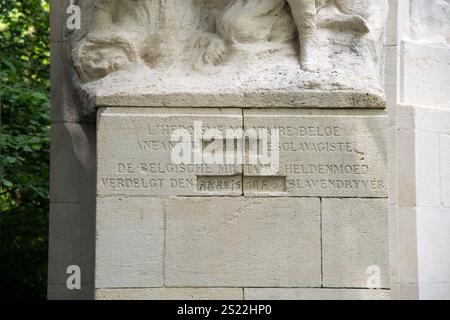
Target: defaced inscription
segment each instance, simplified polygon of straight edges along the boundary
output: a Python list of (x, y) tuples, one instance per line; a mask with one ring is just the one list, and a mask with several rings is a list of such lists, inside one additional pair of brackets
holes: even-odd
[[(340, 197), (387, 197), (386, 170), (386, 143), (385, 116), (329, 116), (296, 114), (292, 112), (288, 115), (278, 110), (277, 114), (246, 112), (243, 117), (236, 112), (223, 118), (209, 115), (190, 116), (173, 114), (169, 116), (145, 113), (120, 116), (121, 112), (113, 111), (105, 117), (100, 119), (99, 139), (112, 136), (115, 142), (109, 146), (100, 144), (98, 181), (99, 195), (133, 195), (162, 196), (166, 195), (193, 196), (217, 195), (226, 196), (303, 196)], [(113, 135), (119, 129), (121, 135)]]

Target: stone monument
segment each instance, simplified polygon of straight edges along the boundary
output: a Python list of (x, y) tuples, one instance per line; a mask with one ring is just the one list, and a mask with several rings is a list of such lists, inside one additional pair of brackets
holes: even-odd
[(399, 34), (398, 64), (399, 68), (397, 118), (396, 116), (398, 146), (396, 155), (399, 163), (396, 174), (398, 178), (398, 195), (397, 222), (399, 226), (397, 241), (398, 263), (393, 263), (394, 277), (393, 289), (404, 298), (425, 300), (432, 299), (450, 299), (450, 125), (450, 0), (412, 0), (403, 2), (399, 10), (399, 20), (401, 28)]
[(383, 88), (384, 42), (388, 5), (386, 0), (139, 0), (130, 1), (97, 0), (79, 2), (84, 14), (82, 31), (71, 34), (69, 48), (76, 73), (74, 82), (85, 109), (97, 111), (97, 179), (95, 293), (97, 299), (159, 299), (376, 298), (389, 298), (390, 277), (388, 240), (387, 118)]

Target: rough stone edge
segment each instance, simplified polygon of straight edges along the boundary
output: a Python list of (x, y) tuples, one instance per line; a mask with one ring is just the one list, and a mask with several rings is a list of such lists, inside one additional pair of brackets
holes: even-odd
[[(50, 0), (50, 22), (51, 66), (51, 118), (52, 126), (61, 125), (66, 127), (81, 126), (89, 126), (89, 132), (95, 136), (95, 110), (82, 110), (83, 105), (74, 90), (72, 83), (74, 74), (67, 51), (67, 41), (65, 23), (66, 9), (73, 0)], [(93, 270), (83, 270), (89, 274), (83, 274), (81, 279), (81, 290), (68, 290), (66, 283), (56, 283), (52, 280), (59, 273), (52, 259), (56, 257), (63, 261), (67, 261), (67, 265), (81, 264), (82, 258), (80, 257), (74, 261), (67, 252), (52, 252), (50, 248), (48, 253), (49, 261), (47, 275), (47, 298), (51, 300), (91, 300), (94, 296), (94, 284), (84, 280), (94, 277)], [(57, 161), (54, 157), (59, 154), (52, 142), (51, 150), (53, 167), (50, 173), (51, 177), (58, 176), (58, 171), (78, 163), (78, 159), (72, 159), (68, 162)], [(79, 201), (74, 202), (69, 199), (50, 199), (50, 204), (64, 206), (69, 205), (88, 206), (95, 209), (95, 201), (83, 194)], [(77, 140), (66, 139), (62, 144), (58, 143), (60, 150), (78, 152), (81, 143)], [(64, 211), (50, 209), (49, 217), (56, 217)], [(91, 235), (90, 230), (81, 230), (80, 237)], [(58, 225), (59, 230), (69, 227), (68, 223)], [(81, 211), (79, 211), (75, 219), (81, 218)], [(54, 183), (49, 189), (55, 188)], [(91, 183), (89, 178), (85, 183)], [(67, 193), (66, 189), (60, 192)], [(56, 137), (52, 132), (52, 138)]]
[(258, 90), (260, 91), (248, 92), (211, 93), (203, 92), (175, 92), (144, 94), (131, 94), (97, 95), (94, 93), (85, 92), (86, 100), (94, 107), (188, 107), (227, 107), (250, 108), (277, 108), (281, 107), (290, 108), (303, 108), (310, 109), (314, 108), (337, 109), (353, 108), (358, 109), (386, 109), (386, 103), (384, 95), (379, 95), (372, 93), (360, 91), (346, 91), (342, 90), (332, 91), (302, 91)]
[(95, 300), (165, 300), (169, 297), (173, 300), (243, 300), (244, 296), (243, 288), (216, 288), (210, 287), (212, 288), (127, 288), (119, 289), (115, 288), (101, 289), (95, 289)]
[(274, 288), (244, 288), (244, 300), (271, 300), (275, 299), (292, 300), (389, 300), (391, 296), (391, 291), (379, 289), (375, 290), (369, 289), (342, 289), (338, 288), (334, 289), (326, 288), (290, 288), (286, 289)]

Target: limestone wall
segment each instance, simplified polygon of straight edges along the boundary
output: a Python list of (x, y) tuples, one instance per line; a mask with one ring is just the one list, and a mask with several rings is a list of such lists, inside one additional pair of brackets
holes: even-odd
[(399, 178), (406, 183), (399, 185), (399, 223), (406, 226), (400, 244), (404, 257), (404, 281), (409, 282), (410, 290), (416, 292), (418, 299), (450, 299), (449, 286), (450, 273), (449, 248), (450, 213), (448, 200), (449, 188), (448, 184), (450, 163), (449, 154), (450, 142), (448, 138), (449, 130), (449, 98), (446, 83), (450, 69), (450, 49), (404, 41), (402, 55), (403, 62), (402, 69), (405, 76), (402, 83), (402, 102), (399, 106), (398, 131), (399, 151)]
[[(88, 114), (83, 111), (81, 103), (77, 100), (72, 81), (74, 75), (71, 58), (65, 48), (67, 41), (63, 32), (67, 17), (66, 11), (71, 1), (51, 0), (51, 86), (52, 124), (50, 214), (48, 282), (48, 299), (92, 299), (94, 295), (95, 228), (96, 150), (96, 134), (95, 114)], [(67, 268), (72, 265), (78, 265), (81, 269), (81, 290), (68, 290), (66, 281), (68, 277)]]
[[(320, 12), (317, 26), (300, 24), (298, 17), (308, 17), (311, 7), (296, 7), (294, 1), (266, 0), (270, 12), (255, 16), (222, 14), (226, 1), (173, 1), (166, 14), (150, 20), (143, 16), (162, 9), (155, 0), (133, 1), (120, 18), (111, 19), (116, 9), (91, 1), (55, 1), (51, 2), (52, 46), (52, 157), (48, 297), (55, 299), (325, 299), (449, 298), (450, 168), (448, 115), (450, 59), (447, 13), (449, 1), (389, 0), (389, 17), (384, 1), (366, 2), (360, 7), (347, 6), (351, 1), (338, 1)], [(209, 126), (244, 129), (254, 127), (280, 130), (279, 166), (218, 166), (182, 167), (170, 162), (170, 134), (179, 127), (191, 128), (197, 119)], [(70, 31), (65, 27), (69, 3), (82, 6), (82, 30)], [(273, 27), (267, 32), (243, 32), (242, 25), (228, 21), (260, 21), (262, 15)], [(66, 267), (73, 265), (81, 267), (81, 290), (68, 290)], [(182, 29), (174, 8), (181, 5), (190, 12)], [(373, 272), (381, 277), (376, 290), (367, 290)], [(204, 148), (219, 145), (208, 140), (201, 143)], [(124, 25), (133, 25), (132, 29), (120, 30)], [(182, 34), (183, 46), (175, 39)], [(167, 28), (172, 20), (177, 28)]]

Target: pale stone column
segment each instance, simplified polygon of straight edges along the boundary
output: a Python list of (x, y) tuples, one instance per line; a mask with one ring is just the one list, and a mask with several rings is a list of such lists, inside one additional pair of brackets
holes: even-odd
[(413, 0), (400, 2), (399, 21), (399, 40), (398, 63), (399, 67), (398, 90), (397, 141), (398, 173), (398, 273), (396, 286), (398, 290), (398, 297), (417, 299), (450, 299), (450, 213), (448, 197), (449, 193), (450, 147), (449, 135), (450, 97), (449, 93), (450, 75), (450, 1), (432, 1)]
[[(96, 129), (94, 113), (83, 112), (81, 103), (77, 101), (72, 82), (72, 78), (74, 74), (71, 59), (66, 50), (67, 39), (64, 33), (64, 27), (68, 16), (66, 11), (70, 3), (70, 0), (51, 0), (51, 85), (52, 129), (51, 164), (50, 214), (49, 243), (48, 286), (48, 299), (92, 299), (94, 290), (95, 208), (95, 195), (96, 191), (95, 172), (96, 161), (95, 157), (96, 143), (95, 133)], [(69, 276), (66, 272), (67, 268), (73, 264), (81, 268), (81, 289), (69, 290), (66, 283)]]

